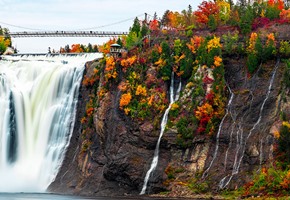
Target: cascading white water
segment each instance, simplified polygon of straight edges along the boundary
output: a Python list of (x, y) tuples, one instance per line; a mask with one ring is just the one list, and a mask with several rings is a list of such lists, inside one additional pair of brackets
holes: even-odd
[(230, 96), (230, 100), (228, 102), (227, 109), (226, 107), (226, 112), (220, 123), (216, 138), (216, 142), (215, 151), (212, 159), (208, 167), (204, 172), (202, 176), (202, 178), (206, 177), (208, 172), (210, 169), (212, 165), (216, 158), (218, 152), (219, 146), (220, 135), (223, 124), (225, 119), (229, 113), (230, 108), (234, 97), (234, 93), (231, 90), (229, 86), (228, 87), (229, 91), (231, 95)]
[(81, 56), (35, 56), (4, 56), (0, 63), (0, 112), (2, 116), (0, 120), (0, 192), (44, 192), (48, 186), (54, 179), (62, 162), (67, 145), (68, 146), (74, 122), (75, 109), (77, 101), (79, 87), (82, 77), (85, 62), (91, 60), (101, 57), (101, 54), (85, 54)]
[(162, 137), (168, 120), (168, 115), (170, 110), (173, 103), (179, 99), (179, 95), (181, 90), (181, 82), (180, 80), (178, 88), (174, 97), (174, 75), (173, 71), (171, 76), (170, 93), (170, 103), (167, 109), (166, 109), (161, 122), (161, 129), (160, 133), (156, 146), (154, 153), (153, 159), (149, 170), (147, 172), (144, 181), (142, 189), (140, 193), (140, 195), (145, 194), (150, 176), (151, 174), (155, 169), (157, 167), (159, 155), (159, 148), (161, 140)]
[[(245, 154), (245, 153), (247, 142), (250, 137), (253, 133), (254, 130), (256, 129), (260, 122), (261, 121), (264, 108), (265, 104), (267, 101), (271, 92), (272, 88), (272, 87), (276, 73), (279, 66), (279, 60), (278, 60), (274, 69), (271, 77), (266, 95), (262, 104), (259, 111), (259, 115), (258, 119), (250, 130), (249, 133), (245, 138), (243, 141), (243, 131), (241, 127), (239, 129), (240, 134), (241, 132), (240, 138), (237, 138), (238, 143), (234, 162), (232, 172), (230, 175), (228, 175), (221, 179), (219, 186), (222, 190), (223, 189), (229, 184), (233, 177), (235, 175), (239, 173), (240, 166)], [(237, 133), (237, 137), (239, 136)], [(239, 153), (241, 154), (239, 157)], [(241, 148), (241, 153), (240, 151)]]

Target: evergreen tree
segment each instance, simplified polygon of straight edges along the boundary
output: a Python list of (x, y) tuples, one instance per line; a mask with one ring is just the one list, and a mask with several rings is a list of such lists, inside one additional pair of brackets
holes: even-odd
[(98, 47), (99, 46), (95, 45), (93, 47), (93, 52), (99, 52)]
[(147, 25), (145, 24), (143, 24), (141, 28), (141, 32), (140, 33), (142, 38), (148, 34), (149, 30)]
[(117, 41), (115, 42), (121, 46), (123, 46), (122, 42), (120, 38), (120, 36)]
[(157, 13), (155, 11), (153, 18), (153, 20), (157, 20)]
[(66, 53), (69, 53), (70, 52), (70, 48), (69, 45), (66, 45), (65, 48), (64, 48)]
[(87, 52), (93, 52), (93, 48), (91, 43), (88, 43), (87, 50)]
[(215, 18), (214, 15), (210, 15), (209, 18), (208, 25), (211, 31), (215, 31), (217, 27), (217, 23)]
[(140, 35), (140, 30), (141, 28), (140, 23), (138, 18), (136, 17), (134, 20), (134, 22), (132, 28), (131, 27), (130, 32), (136, 33), (137, 37)]
[(168, 10), (167, 9), (163, 15), (162, 19), (161, 20), (161, 25), (164, 26), (168, 25), (169, 22), (168, 15), (170, 11)]
[(240, 23), (239, 25), (241, 29), (242, 34), (247, 34), (251, 32), (252, 28), (252, 23), (254, 19), (254, 15), (253, 10), (251, 6), (247, 6), (247, 7), (244, 11), (242, 10), (240, 11), (241, 17)]

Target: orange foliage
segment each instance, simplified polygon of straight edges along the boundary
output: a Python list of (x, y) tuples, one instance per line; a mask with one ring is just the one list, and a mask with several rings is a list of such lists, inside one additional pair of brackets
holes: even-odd
[(95, 108), (91, 107), (87, 109), (86, 112), (87, 116), (89, 117), (93, 114), (94, 110), (94, 109)]
[(202, 37), (198, 36), (195, 36), (191, 38), (190, 43), (187, 43), (188, 48), (195, 54), (197, 49), (199, 48), (201, 44), (204, 40)]
[(121, 91), (126, 91), (129, 87), (130, 86), (128, 82), (127, 81), (125, 82), (123, 81), (119, 84), (118, 89)]
[(104, 53), (105, 54), (111, 53), (110, 52), (110, 46), (115, 43), (116, 43), (116, 39), (110, 39), (109, 41), (105, 43), (101, 46), (98, 47), (100, 48), (98, 48), (100, 52)]
[(127, 94), (122, 94), (122, 95), (120, 99), (120, 104), (119, 102), (120, 109), (123, 109), (123, 107), (128, 105), (130, 102), (132, 98), (131, 93), (125, 93)]
[(217, 67), (221, 66), (222, 58), (221, 58), (218, 56), (214, 56), (214, 65)]
[(125, 69), (129, 67), (130, 66), (131, 66), (136, 62), (137, 58), (137, 56), (133, 56), (131, 57), (130, 57), (126, 59), (121, 60), (121, 67), (122, 65)]
[(280, 18), (288, 21), (289, 23), (290, 19), (290, 9), (285, 10), (284, 8), (280, 13)]
[(273, 33), (271, 33), (267, 35), (267, 39), (266, 43), (267, 45), (271, 44), (275, 45), (275, 37)]
[(198, 106), (196, 112), (195, 110), (195, 115), (197, 119), (201, 120), (202, 117), (211, 115), (213, 113), (213, 109), (211, 105), (208, 103), (203, 104), (202, 106)]
[(255, 47), (256, 41), (258, 37), (257, 33), (254, 32), (252, 33), (251, 34), (248, 48), (247, 49), (248, 52), (255, 52)]
[(107, 80), (111, 78), (114, 78), (114, 80), (117, 76), (118, 75), (116, 71), (115, 64), (116, 64), (115, 61), (114, 57), (112, 56), (108, 57), (106, 59), (105, 76)]
[(277, 6), (278, 9), (282, 11), (284, 8), (284, 1), (282, 0), (268, 0), (268, 5), (273, 7), (276, 6)]
[(218, 5), (214, 2), (210, 1), (204, 1), (198, 6), (198, 10), (194, 12), (194, 14), (196, 17), (196, 21), (199, 23), (203, 24), (207, 24), (209, 19), (209, 16), (212, 15), (217, 15), (219, 13), (219, 9)]
[(80, 44), (73, 44), (71, 47), (71, 51), (69, 52), (74, 53), (81, 53), (85, 51), (82, 49)]

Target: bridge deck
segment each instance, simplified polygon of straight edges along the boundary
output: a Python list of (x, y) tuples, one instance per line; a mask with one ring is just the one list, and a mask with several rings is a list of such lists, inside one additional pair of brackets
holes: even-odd
[(8, 33), (8, 35), (14, 38), (29, 37), (110, 37), (117, 36), (128, 35), (128, 32), (124, 32), (104, 31), (47, 31), (29, 32), (26, 31), (22, 32), (12, 32)]

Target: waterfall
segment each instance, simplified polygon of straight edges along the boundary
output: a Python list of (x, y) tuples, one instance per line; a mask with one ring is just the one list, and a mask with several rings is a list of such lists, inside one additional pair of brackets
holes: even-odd
[(229, 86), (227, 85), (228, 88), (230, 93), (230, 100), (228, 102), (227, 109), (226, 107), (226, 112), (223, 118), (222, 119), (220, 124), (218, 130), (216, 138), (216, 144), (214, 154), (212, 159), (209, 165), (209, 166), (204, 172), (202, 176), (202, 178), (204, 178), (208, 175), (207, 174), (216, 158), (218, 152), (219, 146), (220, 135), (223, 124), (226, 117), (228, 116), (234, 96), (234, 94), (231, 90)]
[[(240, 126), (238, 132), (239, 133), (240, 131), (240, 137), (239, 139), (239, 134), (237, 134), (237, 139), (238, 143), (234, 162), (233, 166), (232, 173), (222, 178), (219, 184), (220, 189), (224, 189), (230, 182), (232, 180), (233, 176), (239, 173), (240, 166), (242, 162), (243, 158), (245, 154), (247, 142), (250, 137), (253, 133), (253, 132), (257, 127), (262, 119), (264, 107), (270, 95), (272, 88), (272, 87), (277, 70), (279, 66), (279, 59), (276, 64), (271, 77), (270, 80), (267, 92), (259, 111), (259, 115), (258, 119), (250, 130), (246, 138), (243, 137), (243, 131), (240, 124)], [(240, 149), (241, 150), (241, 154), (239, 157)], [(262, 159), (261, 156), (260, 154), (260, 159)]]
[(74, 123), (74, 119), (79, 87), (82, 78), (85, 62), (100, 57), (100, 54), (84, 54), (81, 56), (70, 56), (66, 55), (52, 56), (45, 55), (39, 56), (24, 55), (20, 56), (3, 56), (0, 62), (0, 111), (2, 114), (0, 121), (0, 192), (44, 192), (48, 186), (54, 179), (62, 162), (67, 145), (68, 146)]
[(140, 195), (145, 194), (147, 187), (148, 182), (151, 174), (156, 168), (158, 163), (159, 153), (159, 148), (161, 140), (162, 137), (168, 120), (168, 115), (170, 110), (173, 103), (179, 99), (179, 95), (181, 90), (181, 82), (180, 80), (179, 85), (176, 93), (174, 97), (174, 72), (172, 72), (171, 76), (170, 93), (170, 103), (167, 109), (166, 109), (161, 122), (161, 129), (160, 133), (156, 146), (154, 153), (153, 159), (149, 170), (147, 172), (144, 181), (142, 189), (140, 193)]

